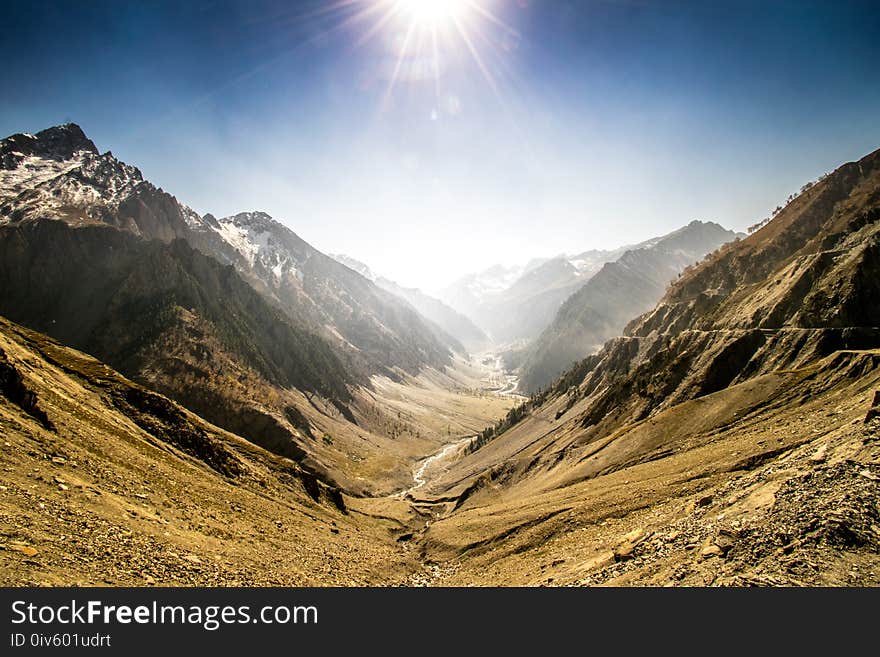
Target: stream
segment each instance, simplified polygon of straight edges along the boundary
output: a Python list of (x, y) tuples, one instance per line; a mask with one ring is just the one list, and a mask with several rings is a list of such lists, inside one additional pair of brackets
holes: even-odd
[(460, 452), (462, 451), (475, 440), (476, 436), (469, 436), (446, 445), (434, 454), (424, 459), (413, 473), (414, 485), (396, 494), (397, 497), (404, 498), (411, 493), (425, 485), (427, 481), (426, 474), (430, 468), (439, 467), (459, 456)]
[[(445, 445), (433, 454), (421, 460), (413, 473), (413, 485), (394, 495), (402, 499), (422, 487), (428, 482), (429, 474), (439, 473), (444, 467), (461, 456), (463, 451), (476, 439), (477, 435), (471, 435)], [(483, 384), (485, 389), (493, 394), (502, 397), (523, 398), (517, 391), (519, 380), (517, 376), (508, 372), (504, 367), (502, 356), (493, 352), (488, 352), (472, 357), (471, 363), (484, 370)]]
[(497, 396), (521, 398), (521, 394), (517, 391), (520, 377), (507, 371), (504, 366), (502, 356), (493, 352), (487, 352), (472, 358), (472, 363), (486, 370), (486, 374), (483, 380), (488, 388)]

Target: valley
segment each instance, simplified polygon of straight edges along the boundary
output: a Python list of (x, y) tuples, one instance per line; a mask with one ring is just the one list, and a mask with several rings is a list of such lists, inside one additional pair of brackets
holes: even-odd
[(445, 446), (436, 453), (423, 459), (419, 464), (413, 475), (414, 482), (412, 486), (397, 494), (398, 497), (405, 498), (426, 484), (429, 478), (435, 477), (441, 468), (461, 457), (462, 453), (473, 441), (475, 437), (471, 436), (455, 441)]
[[(848, 163), (809, 185), (746, 237), (702, 220), (634, 246), (533, 261), (522, 267), (496, 267), (462, 279), (438, 299), (373, 275), (369, 267), (343, 255), (327, 256), (264, 212), (200, 216), (68, 124), (0, 141), (0, 585), (375, 586), (877, 586), (880, 579), (880, 150)], [(471, 322), (466, 305), (481, 307)]]
[[(464, 364), (447, 380), (437, 374), (379, 390), (374, 399), (418, 423), (421, 416), (434, 419), (421, 425), (422, 437), (395, 455), (401, 473), (388, 469), (373, 474), (375, 487), (389, 489), (389, 496), (354, 497), (328, 486), (294, 463), (220, 429), (122, 377), (94, 359), (21, 327), (0, 319), (0, 417), (2, 486), (0, 493), (0, 581), (5, 585), (172, 585), (226, 586), (379, 585), (403, 579), (418, 569), (418, 560), (394, 538), (424, 524), (424, 516), (405, 500), (459, 452), (470, 438), (458, 438), (462, 431), (475, 431), (510, 407), (510, 400), (493, 394), (480, 369)], [(452, 380), (459, 389), (437, 396)], [(19, 398), (10, 392), (13, 383), (25, 393)], [(479, 392), (461, 392), (466, 385)]]

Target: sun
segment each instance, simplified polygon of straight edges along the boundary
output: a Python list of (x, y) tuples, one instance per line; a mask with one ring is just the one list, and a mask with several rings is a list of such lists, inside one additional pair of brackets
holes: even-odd
[(400, 13), (406, 15), (416, 24), (426, 27), (436, 27), (443, 23), (459, 21), (471, 6), (471, 0), (395, 0), (396, 10)]
[(355, 46), (362, 46), (375, 38), (382, 44), (386, 55), (381, 61), (379, 79), (388, 79), (382, 107), (391, 107), (393, 91), (402, 81), (411, 83), (410, 89), (432, 82), (434, 100), (448, 102), (450, 107), (459, 107), (455, 93), (444, 88), (444, 79), (449, 80), (449, 71), (469, 60), (477, 69), (496, 96), (501, 95), (495, 75), (509, 75), (505, 60), (518, 43), (519, 33), (495, 13), (494, 9), (502, 0), (327, 0), (325, 7), (318, 15), (327, 14), (341, 20), (334, 29), (352, 29), (355, 33)]

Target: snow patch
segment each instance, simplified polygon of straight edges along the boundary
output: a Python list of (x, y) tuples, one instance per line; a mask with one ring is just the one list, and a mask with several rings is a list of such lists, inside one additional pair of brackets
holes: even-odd
[(254, 265), (258, 251), (258, 247), (253, 241), (249, 239), (249, 231), (245, 228), (241, 227), (230, 221), (225, 220), (221, 220), (217, 230), (222, 238), (244, 257), (251, 267)]
[(255, 268), (259, 265), (273, 276), (277, 285), (290, 276), (302, 282), (303, 274), (299, 269), (295, 256), (277, 240), (273, 233), (274, 220), (263, 213), (243, 213), (232, 217), (228, 217), (218, 220), (219, 228), (211, 227), (242, 256), (251, 268)]

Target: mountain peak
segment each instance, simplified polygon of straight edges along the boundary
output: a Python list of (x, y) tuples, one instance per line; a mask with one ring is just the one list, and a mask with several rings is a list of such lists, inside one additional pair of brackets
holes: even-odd
[(49, 156), (60, 156), (60, 159), (68, 159), (75, 153), (79, 151), (87, 151), (98, 155), (98, 150), (94, 143), (88, 138), (80, 126), (74, 123), (68, 123), (48, 128), (37, 133), (35, 139)]
[(98, 150), (94, 143), (89, 139), (78, 125), (71, 123), (44, 129), (35, 135), (24, 133), (13, 134), (0, 142), (0, 159), (3, 163), (4, 168), (14, 168), (24, 157), (33, 156), (60, 161), (69, 160), (78, 152), (85, 151), (98, 155)]
[(223, 222), (230, 222), (237, 227), (251, 229), (259, 233), (265, 232), (271, 229), (272, 226), (277, 223), (270, 214), (260, 211), (250, 211), (248, 212), (241, 212), (229, 217), (220, 220)]

